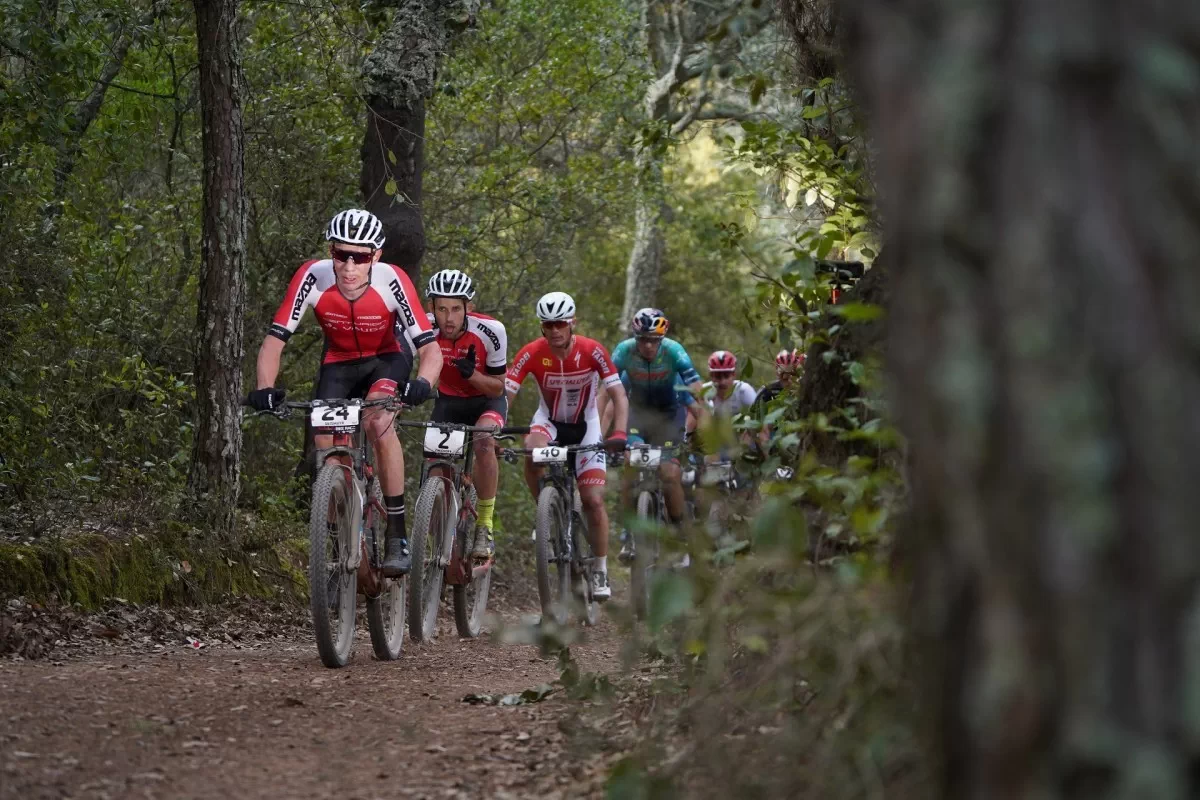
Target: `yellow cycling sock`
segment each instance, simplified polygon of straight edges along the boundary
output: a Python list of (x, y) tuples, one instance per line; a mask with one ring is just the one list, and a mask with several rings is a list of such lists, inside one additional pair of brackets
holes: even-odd
[(493, 526), (493, 516), (495, 504), (495, 497), (487, 500), (480, 499), (476, 501), (477, 521), (478, 525), (486, 527), (490, 530)]

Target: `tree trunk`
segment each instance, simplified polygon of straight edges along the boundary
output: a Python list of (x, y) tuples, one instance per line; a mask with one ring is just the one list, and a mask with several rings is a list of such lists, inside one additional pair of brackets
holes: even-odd
[(387, 238), (383, 250), (382, 260), (402, 268), (415, 282), (420, 275), (420, 263), (427, 248), (421, 210), (425, 115), (424, 98), (416, 98), (410, 106), (395, 108), (381, 97), (369, 97), (368, 102), (368, 122), (362, 149), (361, 191), (366, 200), (365, 207), (381, 219)]
[(624, 303), (621, 320), (627, 325), (638, 308), (656, 306), (657, 290), (665, 264), (666, 244), (663, 228), (663, 167), (660, 156), (644, 148), (635, 156), (638, 169), (636, 180), (635, 225), (634, 242), (627, 267)]
[(362, 164), (360, 187), (367, 208), (383, 221), (386, 238), (382, 260), (402, 267), (416, 282), (426, 245), (421, 209), (426, 101), (433, 94), (439, 63), (454, 35), (473, 23), (479, 0), (407, 0), (396, 7), (390, 26), (364, 63), (363, 71), (368, 107), (368, 121), (361, 152)]
[[(658, 305), (657, 289), (666, 263), (666, 239), (662, 224), (667, 213), (663, 168), (671, 139), (681, 136), (696, 120), (747, 119), (752, 112), (736, 102), (713, 103), (710, 92), (712, 67), (733, 60), (747, 41), (764, 29), (774, 17), (774, 8), (767, 4), (745, 4), (738, 0), (715, 4), (681, 3), (674, 0), (643, 0), (642, 11), (643, 44), (647, 66), (653, 76), (643, 97), (644, 127), (636, 158), (637, 174), (634, 241), (627, 267), (622, 319), (626, 325), (638, 308)], [(697, 78), (699, 84), (692, 97), (684, 97), (681, 88)], [(741, 30), (736, 36), (730, 32), (734, 28)]]
[(893, 290), (888, 332), (900, 423), (910, 443), (913, 515), (905, 535), (913, 576), (913, 626), (926, 702), (942, 763), (942, 797), (1182, 798), (1200, 796), (1200, 496), (1193, 485), (1200, 471), (1200, 282), (1194, 261), (1200, 249), (1200, 180), (1195, 143), (1200, 137), (1200, 15), (1194, 2), (951, 2), (947, 0), (847, 0), (858, 79), (874, 127)]
[(240, 406), (242, 395), (243, 326), (247, 237), (247, 203), (244, 179), (244, 134), (241, 101), (242, 78), (236, 28), (237, 0), (194, 0), (198, 43), (204, 172), (203, 187), (203, 236), (195, 363), (197, 417), (188, 485), (198, 513), (217, 534), (228, 540), (233, 537), (239, 484), (241, 447)]

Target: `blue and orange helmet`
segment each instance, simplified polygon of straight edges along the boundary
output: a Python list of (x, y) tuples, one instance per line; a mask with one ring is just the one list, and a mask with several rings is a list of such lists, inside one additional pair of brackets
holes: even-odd
[(669, 326), (669, 322), (661, 309), (647, 307), (640, 309), (634, 314), (631, 325), (631, 330), (635, 337), (657, 338), (665, 336)]

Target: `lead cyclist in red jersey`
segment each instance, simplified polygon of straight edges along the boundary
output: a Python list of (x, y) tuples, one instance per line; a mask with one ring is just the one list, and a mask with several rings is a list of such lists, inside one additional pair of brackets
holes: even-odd
[[(258, 410), (272, 410), (284, 398), (284, 391), (274, 388), (283, 348), (307, 309), (311, 306), (327, 340), (316, 394), (316, 399), (357, 398), (375, 399), (394, 396), (403, 383), (402, 402), (415, 406), (427, 400), (441, 373), (442, 358), (412, 282), (400, 268), (379, 261), (384, 240), (381, 222), (370, 212), (352, 209), (338, 213), (330, 222), (325, 237), (331, 242), (329, 258), (308, 261), (297, 270), (259, 351), (257, 361), (257, 388), (247, 399)], [(388, 518), (384, 575), (399, 577), (412, 568), (405, 529), (403, 451), (392, 424), (394, 413), (375, 408), (364, 411), (364, 427), (375, 448)], [(420, 358), (418, 377), (409, 382), (412, 361), (393, 333), (393, 319), (406, 329)], [(316, 435), (316, 448), (332, 447), (333, 435)]]
[[(504, 376), (507, 369), (507, 340), (505, 328), (499, 321), (470, 309), (468, 305), (475, 297), (475, 288), (470, 277), (458, 270), (441, 270), (430, 278), (427, 291), (443, 364), (438, 392), (431, 417), (431, 421), (501, 428), (505, 422), (508, 405), (505, 395)], [(477, 518), (472, 555), (479, 560), (487, 560), (494, 552), (492, 528), (499, 469), (494, 440), (486, 435), (473, 438), (475, 454), (472, 478), (477, 494), (476, 508)]]
[[(533, 374), (540, 393), (540, 405), (530, 425), (531, 431), (524, 442), (527, 448), (543, 447), (553, 440), (560, 444), (596, 444), (603, 440), (596, 400), (599, 387), (603, 385), (615, 410), (614, 429), (608, 440), (615, 449), (624, 450), (628, 420), (628, 404), (624, 388), (607, 350), (599, 342), (574, 334), (576, 305), (570, 296), (561, 292), (551, 292), (537, 301), (536, 312), (542, 323), (543, 337), (527, 344), (517, 354), (506, 380), (509, 398), (517, 393), (525, 376)], [(602, 602), (611, 596), (606, 567), (609, 522), (604, 504), (606, 459), (604, 450), (576, 453), (575, 468), (582, 506), (587, 517), (589, 538), (595, 558), (592, 576), (594, 597)], [(541, 470), (528, 457), (525, 462), (525, 479), (536, 501)]]

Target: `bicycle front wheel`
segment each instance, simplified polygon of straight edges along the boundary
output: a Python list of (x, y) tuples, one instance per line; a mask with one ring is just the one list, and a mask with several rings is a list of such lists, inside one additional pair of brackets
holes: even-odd
[(562, 625), (566, 623), (570, 592), (571, 566), (567, 552), (566, 539), (567, 511), (561, 494), (555, 486), (547, 485), (540, 492), (537, 507), (536, 532), (536, 566), (538, 587), (543, 619), (550, 618)]
[[(408, 579), (406, 575), (398, 579), (386, 578), (379, 572), (379, 579), (384, 585), (377, 597), (368, 597), (366, 615), (374, 653), (379, 660), (396, 660), (402, 651), (406, 618)], [(378, 480), (372, 483), (372, 494), (378, 505), (375, 513), (370, 516), (372, 524), (370, 533), (372, 548), (364, 557), (377, 556), (386, 534), (387, 520), (378, 510), (383, 508), (383, 494)]]
[(408, 577), (409, 587), (409, 635), (415, 641), (427, 641), (435, 636), (445, 566), (448, 562), (457, 509), (457, 503), (449, 481), (437, 475), (430, 475), (423, 484), (414, 513), (410, 547), (413, 568)]
[(655, 495), (645, 491), (639, 494), (637, 502), (637, 515), (638, 521), (633, 534), (635, 556), (631, 572), (631, 600), (635, 616), (639, 619), (646, 619), (649, 597), (649, 584), (658, 557), (658, 541), (656, 537), (647, 533), (648, 529), (658, 521), (659, 511)]
[(320, 471), (314, 484), (310, 516), (309, 582), (311, 611), (318, 650), (322, 663), (329, 668), (343, 667), (350, 658), (353, 644), (356, 604), (356, 570), (349, 567), (353, 550), (357, 545), (357, 536), (351, 529), (353, 510), (352, 490), (344, 466), (327, 462)]

